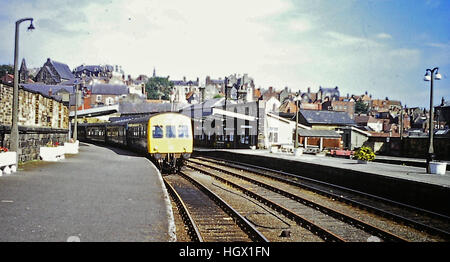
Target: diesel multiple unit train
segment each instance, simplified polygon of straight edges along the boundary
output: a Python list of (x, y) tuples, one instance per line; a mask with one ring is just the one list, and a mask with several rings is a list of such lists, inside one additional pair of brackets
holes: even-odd
[(179, 113), (168, 112), (166, 113), (159, 113), (139, 118), (108, 123), (78, 124), (77, 129), (77, 136), (80, 141), (95, 142), (99, 142), (124, 147), (131, 150), (140, 152), (148, 155), (161, 171), (166, 172), (172, 172), (179, 171), (183, 164), (184, 160), (190, 158), (193, 148), (193, 139), (191, 118)]

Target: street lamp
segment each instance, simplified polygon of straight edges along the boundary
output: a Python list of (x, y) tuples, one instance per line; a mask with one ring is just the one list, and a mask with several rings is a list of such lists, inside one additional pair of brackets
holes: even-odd
[(81, 98), (81, 96), (80, 89), (84, 88), (85, 84), (84, 80), (80, 81), (82, 82), (76, 84), (75, 87), (75, 102), (74, 121), (74, 126), (73, 135), (73, 139), (76, 143), (77, 139), (77, 130), (78, 118), (77, 114), (79, 102), (79, 98)]
[(431, 171), (429, 165), (432, 160), (433, 162), (433, 160), (435, 156), (434, 152), (433, 139), (434, 134), (433, 105), (433, 86), (434, 80), (440, 80), (442, 77), (440, 73), (438, 71), (438, 67), (436, 67), (432, 69), (426, 69), (426, 73), (424, 77), (424, 81), (431, 81), (430, 96), (430, 100), (429, 121), (429, 148), (427, 157), (426, 161), (427, 165), (427, 173), (431, 173)]
[[(300, 96), (300, 92), (298, 92), (295, 97), (294, 99), (296, 108), (296, 116), (295, 129), (295, 133), (294, 150), (294, 154), (296, 155), (300, 154), (296, 151), (298, 151), (298, 126), (299, 108), (299, 100), (301, 99)], [(305, 142), (306, 144), (306, 141)]]
[(33, 30), (35, 29), (32, 23), (34, 18), (24, 18), (16, 21), (15, 30), (15, 39), (14, 62), (14, 79), (13, 92), (12, 115), (12, 120), (10, 140), (10, 147), (11, 151), (17, 152), (16, 155), (16, 162), (18, 159), (19, 151), (18, 153), (19, 141), (18, 118), (19, 104), (18, 75), (18, 58), (19, 44), (18, 46), (19, 40), (19, 24), (25, 21), (30, 21), (30, 25), (27, 30)]

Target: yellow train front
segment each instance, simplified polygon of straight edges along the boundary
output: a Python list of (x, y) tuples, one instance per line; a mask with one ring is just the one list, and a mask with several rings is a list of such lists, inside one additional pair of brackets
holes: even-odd
[(140, 152), (144, 154), (149, 154), (152, 160), (162, 172), (174, 172), (179, 171), (182, 166), (184, 161), (190, 157), (193, 149), (193, 139), (191, 119), (183, 114), (171, 112), (159, 113), (139, 118), (109, 123), (81, 124), (78, 127), (78, 138), (82, 141), (98, 143), (104, 143), (129, 149)]
[(190, 157), (193, 149), (193, 140), (191, 120), (189, 117), (178, 113), (162, 113), (151, 116), (148, 121), (147, 146), (148, 152), (156, 162), (161, 170), (168, 170), (172, 172), (179, 170), (183, 164), (183, 161)]

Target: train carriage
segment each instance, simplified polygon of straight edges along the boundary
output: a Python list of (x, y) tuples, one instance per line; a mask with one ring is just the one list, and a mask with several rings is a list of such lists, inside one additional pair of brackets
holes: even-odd
[(110, 123), (80, 124), (77, 128), (80, 141), (101, 142), (114, 145), (119, 145), (143, 153), (148, 154), (160, 170), (173, 172), (179, 170), (183, 164), (184, 160), (189, 158), (193, 149), (193, 139), (191, 119), (183, 114), (171, 112), (160, 113), (140, 118), (123, 121)]

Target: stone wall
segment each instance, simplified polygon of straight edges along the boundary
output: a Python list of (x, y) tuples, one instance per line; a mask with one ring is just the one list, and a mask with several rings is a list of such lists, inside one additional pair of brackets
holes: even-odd
[[(373, 148), (376, 154), (407, 157), (418, 158), (426, 158), (428, 153), (429, 145), (429, 137), (408, 137), (401, 139), (399, 137), (391, 138), (390, 137), (388, 142), (386, 138), (370, 137), (369, 136), (369, 140), (364, 144)], [(450, 137), (444, 137), (434, 136), (434, 151), (437, 159), (444, 160), (450, 160)]]
[[(36, 128), (19, 126), (19, 151), (18, 149), (19, 162), (24, 162), (39, 159), (39, 152), (41, 146), (45, 146), (49, 142), (53, 143), (57, 142), (63, 146), (63, 143), (68, 141), (68, 129), (39, 128)], [(0, 146), (10, 148), (10, 126), (6, 126), (0, 125)]]
[[(27, 91), (19, 88), (19, 110), (18, 114), (19, 136), (19, 143), (18, 156), (20, 162), (39, 159), (39, 148), (46, 145), (49, 142), (57, 142), (61, 144), (69, 140), (69, 112), (67, 107), (61, 102), (50, 97), (34, 92)], [(13, 87), (0, 84), (0, 146), (10, 148), (10, 133), (12, 117), (12, 105)]]
[[(69, 112), (67, 107), (61, 102), (38, 93), (22, 90), (24, 89), (19, 88), (19, 105), (18, 122), (19, 126), (36, 127), (44, 127), (62, 129), (68, 129), (69, 123)], [(0, 125), (11, 125), (12, 117), (12, 104), (13, 88), (9, 86), (0, 84)]]

